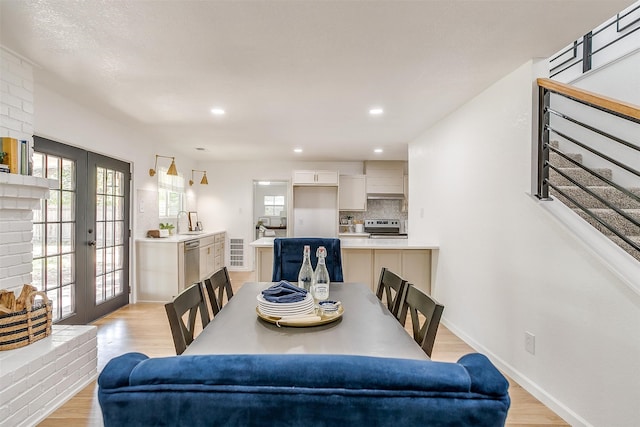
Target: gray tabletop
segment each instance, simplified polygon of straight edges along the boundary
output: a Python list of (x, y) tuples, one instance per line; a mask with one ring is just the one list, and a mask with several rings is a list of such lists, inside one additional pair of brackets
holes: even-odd
[(282, 354), (286, 353), (301, 354), (346, 354), (428, 360), (426, 355), (394, 317), (369, 289), (366, 285), (358, 283), (330, 283), (330, 300), (341, 300), (344, 310), (342, 318), (335, 322), (318, 326), (300, 328), (290, 327), (278, 327), (257, 317), (256, 310), (258, 294), (272, 283), (245, 283), (231, 300), (200, 334), (183, 354)]

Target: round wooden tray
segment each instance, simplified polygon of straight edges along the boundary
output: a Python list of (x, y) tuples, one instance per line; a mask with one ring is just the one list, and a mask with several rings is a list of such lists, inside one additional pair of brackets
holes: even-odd
[(280, 321), (281, 317), (270, 316), (262, 314), (256, 305), (256, 312), (258, 317), (265, 321), (276, 325), (279, 327), (285, 326), (290, 327), (310, 327), (322, 325), (334, 322), (341, 318), (344, 312), (344, 309), (341, 305), (338, 310), (335, 314), (325, 315), (320, 315), (320, 320), (312, 322), (298, 322), (294, 320)]

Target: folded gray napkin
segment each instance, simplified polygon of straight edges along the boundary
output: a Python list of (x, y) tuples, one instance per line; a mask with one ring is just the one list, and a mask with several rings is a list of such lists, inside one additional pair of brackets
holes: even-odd
[(277, 303), (290, 303), (302, 301), (306, 298), (307, 291), (304, 289), (293, 285), (285, 280), (283, 280), (278, 283), (262, 291), (263, 298), (267, 301)]

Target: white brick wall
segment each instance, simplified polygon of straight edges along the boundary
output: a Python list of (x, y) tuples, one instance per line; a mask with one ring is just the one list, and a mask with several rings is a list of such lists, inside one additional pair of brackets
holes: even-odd
[(32, 240), (33, 234), (32, 227), (33, 209), (40, 209), (40, 199), (48, 197), (50, 185), (54, 185), (55, 181), (42, 178), (12, 174), (0, 173), (0, 289), (7, 289), (19, 293), (24, 283), (31, 283), (33, 249)]
[[(32, 274), (32, 210), (40, 208), (40, 199), (48, 197), (49, 184), (47, 180), (2, 173), (0, 177), (0, 289), (7, 289), (19, 292), (23, 284), (31, 282)], [(0, 136), (26, 140), (33, 146), (34, 113), (33, 66), (29, 62), (0, 47)]]
[(32, 64), (1, 48), (0, 49), (0, 136), (6, 136), (22, 140), (26, 140), (33, 144), (34, 115), (33, 72)]
[(32, 426), (37, 424), (97, 377), (97, 328), (93, 326), (64, 326), (54, 325), (52, 335), (31, 345), (15, 350), (0, 352), (0, 410), (3, 415), (0, 425), (15, 426)]

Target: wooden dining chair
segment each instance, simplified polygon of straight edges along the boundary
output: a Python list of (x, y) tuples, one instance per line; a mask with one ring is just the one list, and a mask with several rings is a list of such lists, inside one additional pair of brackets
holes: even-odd
[(233, 292), (229, 275), (227, 268), (225, 267), (219, 270), (210, 277), (204, 280), (204, 284), (209, 300), (212, 309), (212, 313), (214, 317), (219, 313), (223, 306), (225, 297), (226, 297), (227, 303), (233, 296)]
[(399, 320), (400, 307), (403, 299), (405, 290), (407, 286), (407, 281), (402, 278), (388, 269), (383, 267), (380, 274), (376, 295), (387, 307), (395, 317)]
[[(195, 283), (176, 296), (171, 302), (165, 304), (165, 308), (170, 326), (177, 355), (181, 355), (194, 340), (194, 336), (197, 312), (199, 311), (203, 329), (209, 323), (210, 319), (203, 292), (200, 283)], [(187, 325), (184, 321), (184, 317), (188, 312)]]
[[(444, 308), (444, 306), (440, 304), (431, 297), (409, 283), (406, 288), (399, 319), (404, 327), (408, 311), (411, 316), (412, 327), (414, 340), (420, 345), (427, 356), (431, 357), (432, 351), (436, 336), (437, 331)], [(421, 324), (422, 317), (425, 321)]]

